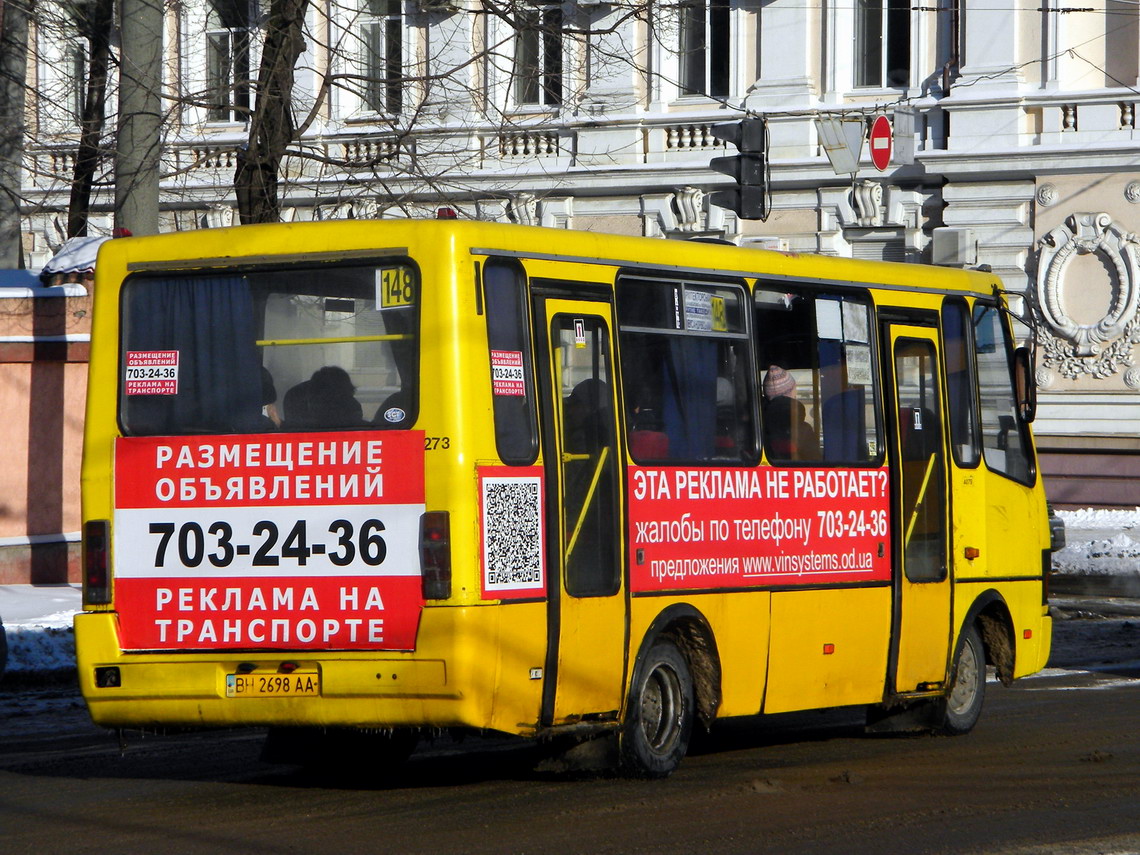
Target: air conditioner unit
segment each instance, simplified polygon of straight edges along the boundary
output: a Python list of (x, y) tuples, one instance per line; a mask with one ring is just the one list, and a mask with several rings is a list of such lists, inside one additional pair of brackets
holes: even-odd
[(931, 260), (934, 265), (963, 267), (975, 265), (977, 261), (977, 239), (972, 229), (964, 228), (939, 227), (933, 230), (933, 236)]

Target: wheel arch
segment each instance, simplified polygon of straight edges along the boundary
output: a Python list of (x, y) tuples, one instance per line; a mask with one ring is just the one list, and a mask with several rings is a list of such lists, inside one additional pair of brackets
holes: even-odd
[[(987, 664), (993, 665), (1002, 684), (1008, 687), (1013, 681), (1016, 651), (1012, 616), (1007, 604), (999, 592), (993, 589), (988, 589), (975, 598), (962, 622), (962, 628), (972, 625), (976, 625), (981, 636)], [(960, 639), (962, 629), (958, 631)]]
[(671, 640), (685, 657), (693, 683), (698, 716), (706, 729), (714, 721), (721, 699), (721, 664), (714, 634), (708, 620), (698, 609), (688, 604), (673, 604), (661, 611), (650, 625), (642, 638), (631, 674), (636, 673), (637, 666), (656, 641), (663, 638)]

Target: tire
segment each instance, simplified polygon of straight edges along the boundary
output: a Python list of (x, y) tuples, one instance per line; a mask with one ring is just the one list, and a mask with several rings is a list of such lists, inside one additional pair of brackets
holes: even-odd
[(946, 696), (939, 702), (940, 712), (936, 731), (948, 735), (961, 735), (971, 731), (979, 719), (984, 701), (986, 673), (985, 654), (981, 638), (975, 625), (971, 625), (962, 631), (955, 656)]
[(631, 686), (627, 711), (619, 736), (619, 751), (621, 770), (627, 775), (645, 778), (663, 778), (671, 774), (679, 765), (687, 751), (694, 721), (695, 697), (692, 679), (686, 659), (674, 643), (667, 640), (657, 640), (638, 663)]

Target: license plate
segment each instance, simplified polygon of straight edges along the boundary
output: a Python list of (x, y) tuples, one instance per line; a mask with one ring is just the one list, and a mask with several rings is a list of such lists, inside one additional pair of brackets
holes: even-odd
[(317, 672), (296, 672), (291, 674), (226, 674), (226, 697), (231, 698), (300, 697), (312, 697), (320, 695), (320, 678)]

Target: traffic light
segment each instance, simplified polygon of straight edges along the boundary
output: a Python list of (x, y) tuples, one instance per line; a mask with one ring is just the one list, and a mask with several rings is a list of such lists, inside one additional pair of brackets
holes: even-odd
[(734, 177), (737, 188), (713, 191), (710, 195), (710, 203), (735, 211), (743, 219), (765, 220), (769, 212), (768, 165), (768, 137), (766, 120), (762, 118), (746, 118), (739, 121), (714, 125), (711, 130), (715, 138), (735, 145), (741, 154), (714, 158), (710, 162), (710, 169)]

